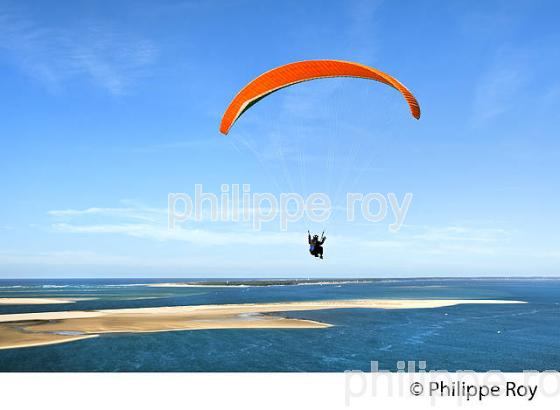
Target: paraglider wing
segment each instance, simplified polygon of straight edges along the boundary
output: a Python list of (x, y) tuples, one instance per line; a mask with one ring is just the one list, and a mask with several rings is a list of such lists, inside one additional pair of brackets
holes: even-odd
[(337, 77), (352, 77), (375, 80), (386, 84), (396, 89), (402, 94), (409, 106), (411, 113), (416, 119), (420, 119), (420, 108), (416, 99), (408, 89), (392, 76), (370, 67), (357, 63), (335, 60), (308, 60), (287, 64), (273, 69), (259, 76), (244, 87), (234, 98), (226, 110), (221, 121), (220, 130), (223, 134), (227, 134), (234, 123), (245, 111), (260, 100), (273, 92), (300, 82), (322, 78)]

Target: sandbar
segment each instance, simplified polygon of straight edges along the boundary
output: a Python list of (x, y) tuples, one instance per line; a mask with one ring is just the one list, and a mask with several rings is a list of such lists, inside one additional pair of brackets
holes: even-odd
[(329, 328), (332, 324), (309, 320), (284, 317), (270, 314), (280, 312), (340, 309), (414, 309), (447, 307), (462, 304), (508, 304), (525, 302), (505, 300), (478, 300), (444, 299), (438, 300), (416, 299), (359, 299), (355, 300), (336, 300), (241, 304), (205, 305), (161, 307), (52, 312), (24, 313), (0, 315), (0, 349), (35, 346), (73, 341), (106, 333), (139, 332), (154, 332), (188, 330), (229, 329), (265, 329)]

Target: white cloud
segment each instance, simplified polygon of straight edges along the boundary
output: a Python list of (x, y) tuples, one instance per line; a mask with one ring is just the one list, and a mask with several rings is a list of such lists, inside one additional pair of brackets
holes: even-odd
[(357, 242), (354, 246), (362, 247), (370, 252), (377, 251), (386, 255), (391, 252), (400, 253), (405, 252), (410, 255), (423, 256), (461, 256), (461, 257), (494, 255), (500, 253), (508, 252), (504, 245), (510, 238), (510, 232), (497, 228), (477, 228), (462, 226), (446, 226), (442, 227), (418, 226), (405, 226), (398, 234), (394, 234), (393, 239), (379, 240), (361, 240), (354, 238)]
[[(160, 241), (180, 241), (208, 245), (249, 244), (301, 244), (301, 233), (262, 231), (257, 232), (250, 229), (250, 223), (236, 223), (210, 220), (208, 212), (204, 213), (202, 221), (189, 220), (186, 225), (178, 225), (173, 229), (168, 229), (168, 210), (164, 208), (155, 208), (127, 201), (122, 201), (128, 206), (120, 207), (92, 207), (84, 209), (74, 209), (52, 210), (47, 213), (56, 220), (52, 225), (53, 230), (60, 232), (82, 234), (118, 234)], [(347, 237), (341, 236), (335, 237), (340, 244), (350, 244), (354, 246), (362, 246), (370, 249), (397, 248), (406, 247), (420, 249), (425, 246), (452, 250), (453, 246), (480, 244), (486, 247), (494, 243), (499, 243), (509, 240), (510, 232), (499, 228), (479, 228), (457, 225), (439, 227), (406, 225), (398, 234), (394, 234), (388, 239), (372, 237), (368, 235)], [(250, 208), (248, 213), (253, 214), (256, 209)], [(242, 215), (243, 209), (238, 214)]]
[[(212, 223), (189, 221), (170, 230), (167, 225), (167, 209), (153, 208), (127, 201), (123, 207), (92, 207), (84, 209), (70, 209), (50, 211), (49, 215), (54, 219), (50, 229), (61, 234), (97, 236), (119, 236), (169, 244), (174, 243), (196, 245), (202, 259), (212, 266), (213, 260), (212, 253), (207, 254), (199, 247), (206, 247), (210, 251), (216, 247), (223, 247), (224, 251), (232, 246), (237, 246), (232, 251), (240, 264), (251, 258), (255, 248), (260, 252), (268, 252), (267, 248), (278, 246), (283, 249), (282, 254), (289, 255), (306, 247), (306, 232), (254, 231), (244, 224), (216, 222)], [(371, 257), (386, 264), (400, 263), (403, 253), (417, 259), (418, 263), (436, 258), (444, 260), (452, 258), (452, 260), (479, 259), (497, 255), (507, 255), (512, 252), (504, 244), (510, 241), (510, 232), (500, 228), (480, 226), (461, 225), (439, 226), (414, 226), (408, 225), (395, 235), (384, 232), (373, 233), (370, 229), (361, 229), (351, 236), (348, 232), (332, 228), (332, 234), (328, 234), (328, 253), (341, 262), (346, 259), (350, 249), (363, 255), (365, 259), (352, 261), (359, 265)], [(295, 261), (278, 261), (278, 267), (295, 263)], [(249, 249), (246, 253), (237, 254), (242, 247)], [(162, 257), (163, 266), (168, 266), (167, 257)], [(141, 260), (145, 255), (137, 255)], [(136, 266), (134, 262), (130, 261), (131, 266)], [(87, 264), (88, 258), (83, 262)]]
[(473, 113), (473, 124), (481, 124), (507, 112), (516, 105), (516, 98), (520, 90), (527, 83), (529, 66), (527, 63), (528, 56), (521, 50), (513, 50), (508, 48), (504, 48), (499, 50), (496, 54), (494, 63), (485, 71), (475, 89)]
[(0, 51), (32, 77), (44, 84), (50, 91), (58, 91), (64, 83), (75, 78), (84, 77), (115, 95), (124, 94), (134, 82), (146, 74), (146, 67), (154, 61), (157, 51), (153, 42), (119, 30), (106, 24), (91, 21), (73, 25), (48, 27), (39, 23), (28, 17), (20, 10), (11, 10), (4, 8), (0, 13)]
[(411, 239), (420, 241), (457, 242), (463, 241), (468, 242), (495, 242), (499, 240), (504, 240), (508, 238), (508, 232), (502, 229), (488, 228), (474, 228), (459, 226), (450, 226), (446, 227), (435, 227), (427, 228), (424, 232), (412, 235)]
[(80, 210), (76, 209), (54, 210), (48, 211), (48, 215), (59, 218), (73, 218), (92, 215), (97, 216), (115, 217), (131, 219), (136, 219), (146, 221), (157, 221), (166, 220), (167, 216), (167, 209), (159, 208), (135, 207), (109, 208), (94, 207)]
[(133, 264), (136, 258), (132, 258), (123, 256), (109, 255), (101, 255), (95, 252), (87, 251), (56, 251), (34, 252), (8, 251), (0, 251), (0, 265), (19, 265), (26, 264), (33, 265), (98, 265), (121, 266), (127, 266)]
[(0, 276), (13, 277), (15, 266), (23, 275), (17, 277), (40, 277), (46, 274), (49, 278), (55, 271), (55, 276), (90, 277), (92, 271), (96, 277), (113, 277), (117, 275), (139, 277), (145, 276), (154, 277), (196, 277), (201, 275), (223, 277), (224, 272), (234, 272), (233, 276), (247, 277), (247, 272), (268, 272), (272, 269), (295, 269), (301, 266), (297, 260), (290, 260), (283, 257), (271, 257), (261, 260), (256, 265), (254, 260), (225, 259), (200, 255), (194, 255), (171, 257), (161, 257), (153, 255), (115, 255), (110, 253), (89, 251), (85, 250), (67, 251), (25, 252), (0, 250)]
[[(48, 211), (48, 215), (58, 220), (50, 226), (57, 232), (77, 234), (113, 234), (153, 240), (160, 242), (171, 241), (179, 241), (208, 246), (241, 244), (254, 245), (302, 244), (301, 235), (282, 232), (258, 232), (251, 230), (249, 223), (231, 223), (218, 221), (213, 223), (211, 229), (207, 223), (210, 219), (209, 212), (203, 212), (203, 221), (195, 221), (191, 218), (188, 226), (177, 225), (171, 230), (168, 226), (168, 210), (164, 208), (153, 208), (123, 200), (128, 206), (122, 207), (92, 207), (84, 209), (69, 209)], [(251, 214), (257, 211), (252, 208), (247, 211)], [(242, 209), (238, 215), (242, 215)]]
[(349, 31), (347, 35), (349, 42), (353, 47), (351, 48), (356, 60), (365, 61), (372, 60), (375, 56), (377, 47), (377, 43), (373, 40), (375, 32), (376, 26), (375, 18), (379, 8), (382, 4), (384, 0), (358, 0), (350, 3), (348, 8), (350, 20)]
[(271, 246), (269, 245), (296, 245), (302, 243), (302, 234), (286, 233), (250, 232), (237, 230), (224, 232), (219, 230), (193, 229), (188, 229), (181, 227), (176, 227), (173, 229), (168, 229), (166, 225), (150, 224), (112, 224), (90, 225), (75, 225), (64, 223), (52, 224), (53, 229), (60, 232), (84, 234), (120, 234), (133, 237), (149, 239), (159, 241), (181, 241), (201, 245), (213, 246), (220, 245), (234, 245), (238, 244)]
[(367, 248), (378, 249), (399, 249), (405, 247), (410, 244), (404, 241), (392, 240), (367, 240), (362, 242), (362, 246)]

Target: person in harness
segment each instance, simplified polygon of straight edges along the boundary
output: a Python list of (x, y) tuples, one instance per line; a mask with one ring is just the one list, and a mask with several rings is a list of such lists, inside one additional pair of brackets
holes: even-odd
[(308, 230), (308, 242), (310, 247), (309, 250), (310, 254), (321, 259), (323, 259), (323, 245), (326, 239), (326, 236), (324, 236), (324, 230), (320, 239), (318, 235), (311, 236), (310, 232)]

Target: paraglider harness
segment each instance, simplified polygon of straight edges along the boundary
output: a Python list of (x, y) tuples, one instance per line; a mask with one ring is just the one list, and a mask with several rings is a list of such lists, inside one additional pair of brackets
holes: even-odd
[(321, 235), (321, 239), (319, 239), (318, 235), (314, 235), (312, 239), (309, 230), (308, 232), (308, 242), (310, 246), (309, 250), (310, 254), (316, 257), (321, 257), (319, 258), (323, 259), (323, 248), (322, 246), (327, 238), (324, 235), (324, 230)]

